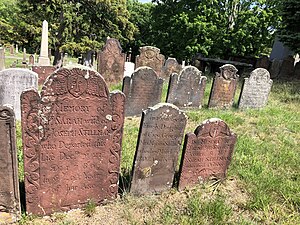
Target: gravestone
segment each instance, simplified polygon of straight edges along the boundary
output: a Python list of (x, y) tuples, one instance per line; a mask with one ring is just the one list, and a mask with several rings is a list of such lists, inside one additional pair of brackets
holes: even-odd
[(111, 38), (107, 39), (106, 43), (102, 50), (99, 54), (98, 70), (100, 74), (104, 77), (105, 81), (109, 83), (118, 83), (122, 81), (124, 73), (125, 59), (125, 55), (126, 54), (122, 53), (122, 49), (118, 40), (116, 39)]
[(14, 55), (14, 46), (12, 44), (10, 47), (10, 54), (13, 55)]
[(13, 109), (7, 106), (0, 106), (0, 111), (0, 171), (0, 224), (6, 224), (11, 223), (16, 221), (20, 215), (20, 204), (19, 189), (18, 170), (18, 166), (16, 144), (16, 140), (15, 119)]
[(138, 141), (133, 168), (130, 192), (133, 194), (138, 195), (159, 193), (168, 190), (172, 187), (180, 149), (182, 141), (187, 118), (184, 113), (179, 110), (176, 106), (166, 103), (160, 103), (143, 112), (140, 128)]
[(42, 37), (41, 42), (40, 55), (38, 61), (38, 65), (41, 66), (50, 66), (50, 60), (48, 56), (48, 50), (49, 52), (48, 45), (48, 23), (45, 19), (43, 22), (42, 29)]
[(35, 64), (35, 60), (34, 55), (30, 55), (29, 58), (29, 65), (33, 66)]
[(11, 69), (7, 69), (0, 71), (0, 105), (9, 104), (13, 106), (15, 114), (17, 120), (21, 120), (20, 98), (22, 91), (29, 88), (38, 88), (38, 76), (36, 73), (29, 70), (28, 69), (10, 68)]
[(272, 62), (269, 72), (270, 72), (270, 77), (273, 78), (277, 78), (279, 75), (282, 62), (282, 60), (276, 59), (275, 58)]
[(38, 74), (38, 83), (39, 85), (43, 85), (43, 84), (46, 80), (48, 76), (52, 74), (56, 69), (56, 67), (52, 66), (33, 66), (32, 69), (32, 71)]
[(255, 65), (255, 68), (263, 68), (268, 70), (270, 66), (270, 62), (271, 63), (268, 56), (264, 55), (260, 57), (257, 61)]
[(201, 76), (202, 72), (197, 69), (196, 67), (192, 66), (187, 66), (180, 72), (179, 76), (175, 73), (172, 74), (170, 78), (168, 90), (167, 101), (169, 103), (171, 103), (179, 107), (188, 107), (201, 108), (202, 103), (204, 98), (204, 94), (206, 83), (207, 78), (205, 76)]
[(296, 79), (300, 79), (300, 62), (297, 62), (294, 68), (294, 76)]
[(220, 67), (220, 73), (216, 73), (216, 75), (214, 79), (211, 91), (208, 106), (210, 108), (225, 108), (223, 109), (229, 108), (232, 106), (236, 89), (238, 83), (238, 79), (239, 75), (237, 74), (237, 70), (235, 66), (228, 64), (226, 64)]
[(291, 78), (293, 76), (294, 68), (294, 64), (295, 60), (293, 56), (289, 55), (291, 56), (286, 57), (282, 62), (280, 72), (278, 76), (280, 78)]
[(179, 190), (182, 190), (186, 187), (190, 187), (213, 178), (222, 179), (226, 177), (226, 173), (230, 163), (237, 138), (236, 134), (232, 133), (226, 123), (219, 119), (214, 118), (205, 121), (195, 129), (194, 133), (190, 133), (186, 134), (184, 144), (180, 167), (179, 174)]
[(0, 47), (0, 71), (4, 69), (5, 69), (5, 49)]
[(136, 65), (135, 63), (136, 68), (144, 66), (146, 66), (150, 67), (160, 76), (163, 65), (164, 65), (165, 59), (164, 55), (160, 54), (160, 49), (152, 46), (146, 46), (144, 47), (140, 47), (140, 56), (139, 54), (136, 58)]
[(15, 52), (18, 53), (19, 53), (18, 48), (18, 44), (16, 44), (16, 48)]
[(165, 63), (165, 64), (162, 68), (161, 77), (165, 79), (170, 79), (168, 78), (172, 75), (171, 74), (175, 73), (179, 74), (182, 69), (181, 65), (179, 64), (178, 63), (176, 59), (174, 58), (168, 58)]
[(256, 69), (250, 73), (250, 77), (244, 79), (244, 83), (241, 92), (239, 100), (239, 108), (242, 109), (252, 108), (257, 109), (262, 108), (267, 105), (268, 99), (269, 93), (270, 93), (273, 81), (270, 79), (270, 75), (268, 71), (262, 68), (258, 68)]
[(125, 62), (124, 73), (124, 77), (128, 76), (129, 77), (133, 74), (134, 70), (135, 64), (131, 62)]
[(122, 134), (124, 119), (124, 94), (118, 91), (110, 94), (102, 76), (94, 70), (82, 66), (82, 68), (63, 68), (54, 72), (43, 85), (40, 97), (36, 90), (28, 90), (22, 94), (22, 123), (24, 158), (26, 209), (28, 213), (43, 215), (58, 211), (66, 211), (73, 208), (83, 207), (90, 199), (98, 204), (104, 201), (115, 199), (118, 192), (118, 184), (120, 161)]
[(26, 49), (27, 48), (23, 48), (23, 55), (22, 64), (26, 64), (27, 62)]
[(134, 115), (140, 116), (143, 110), (160, 102), (161, 98), (163, 83), (163, 79), (158, 77), (156, 73), (152, 68), (148, 67), (140, 67), (134, 71), (131, 77), (125, 77), (123, 80), (123, 87), (122, 91), (123, 91), (126, 97), (125, 110), (125, 116), (136, 116)]

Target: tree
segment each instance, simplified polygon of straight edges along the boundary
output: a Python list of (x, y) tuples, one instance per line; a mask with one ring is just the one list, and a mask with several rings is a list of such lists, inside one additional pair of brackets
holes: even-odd
[(279, 31), (279, 36), (280, 40), (288, 46), (292, 50), (297, 53), (300, 53), (300, 1), (298, 0), (283, 0), (282, 3), (282, 8), (281, 12), (282, 18), (282, 25)]

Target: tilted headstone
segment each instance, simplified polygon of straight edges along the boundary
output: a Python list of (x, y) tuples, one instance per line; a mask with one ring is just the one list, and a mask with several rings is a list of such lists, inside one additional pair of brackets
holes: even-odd
[(122, 53), (122, 49), (118, 40), (116, 39), (110, 38), (108, 39), (107, 39), (106, 43), (102, 50), (99, 54), (98, 58), (99, 60), (98, 65), (98, 69), (99, 73), (103, 76), (106, 82), (111, 83), (118, 83), (122, 81), (124, 74), (125, 59), (125, 55), (126, 54)]
[(272, 64), (271, 64), (269, 72), (270, 72), (270, 77), (273, 78), (277, 78), (279, 75), (282, 62), (282, 60), (276, 59), (275, 58), (272, 62)]
[(208, 180), (212, 178), (222, 179), (226, 177), (226, 173), (231, 161), (232, 156), (237, 138), (236, 134), (232, 133), (226, 123), (219, 119), (214, 118), (205, 121), (195, 129), (194, 133), (190, 133), (186, 134), (184, 144), (179, 173), (179, 190), (183, 190), (186, 187), (190, 187)]
[(300, 62), (297, 62), (294, 68), (294, 76), (295, 78), (300, 79)]
[(241, 93), (239, 100), (239, 106), (237, 106), (241, 109), (253, 108), (258, 109), (263, 107), (267, 105), (268, 99), (269, 93), (270, 93), (273, 81), (270, 79), (270, 75), (268, 71), (262, 68), (258, 68), (256, 69), (250, 73), (250, 77), (244, 79), (244, 83), (242, 88)]
[(20, 98), (22, 91), (29, 88), (38, 88), (38, 75), (34, 72), (28, 69), (10, 68), (11, 69), (7, 69), (0, 71), (0, 105), (9, 104), (13, 106), (15, 114), (17, 120), (21, 120)]
[(265, 56), (261, 56), (257, 61), (255, 65), (255, 68), (263, 68), (268, 70), (270, 66), (271, 61), (270, 61), (268, 56), (264, 55)]
[(136, 65), (135, 63), (136, 68), (144, 66), (146, 66), (150, 67), (160, 76), (163, 65), (164, 65), (165, 59), (164, 55), (160, 54), (160, 49), (152, 46), (146, 46), (144, 47), (140, 47), (140, 56), (139, 54), (136, 58)]
[(160, 102), (161, 98), (163, 83), (163, 79), (158, 77), (158, 76), (152, 68), (148, 67), (140, 67), (134, 71), (131, 77), (125, 77), (123, 81), (123, 91), (126, 96), (125, 111), (125, 116), (136, 116), (134, 115), (140, 116), (143, 110)]
[(5, 69), (5, 49), (4, 48), (0, 48), (0, 71), (4, 69)]
[(294, 64), (295, 60), (293, 56), (289, 56), (285, 58), (282, 62), (280, 71), (278, 77), (281, 78), (291, 78), (293, 76), (294, 68)]
[(20, 206), (19, 187), (18, 170), (18, 166), (16, 144), (16, 140), (15, 119), (13, 109), (7, 106), (0, 106), (0, 171), (0, 224), (8, 224), (16, 221), (20, 215)]
[(43, 84), (46, 80), (48, 76), (52, 74), (56, 69), (56, 67), (52, 66), (34, 66), (32, 67), (32, 71), (33, 71), (38, 74), (38, 83), (39, 85), (43, 85)]
[(160, 103), (143, 112), (134, 162), (130, 192), (136, 195), (155, 193), (159, 193), (168, 190), (172, 187), (180, 149), (182, 141), (187, 118), (184, 113), (179, 110), (176, 106), (166, 103)]
[(192, 66), (187, 66), (181, 71), (179, 75), (175, 73), (172, 74), (170, 78), (168, 90), (167, 101), (169, 103), (171, 103), (179, 107), (192, 107), (197, 108), (201, 107), (204, 98), (204, 94), (206, 83), (207, 78), (205, 76), (201, 76), (202, 72), (197, 69), (196, 67)]
[(120, 163), (122, 134), (124, 119), (124, 107), (125, 95), (119, 91), (110, 93), (102, 76), (95, 71), (86, 67), (81, 68), (62, 68), (51, 75), (44, 84), (40, 96), (36, 90), (28, 90), (21, 95), (22, 105), (22, 123), (24, 158), (26, 209), (28, 213), (44, 215), (57, 211), (64, 211), (74, 208), (83, 207), (90, 200), (98, 204), (103, 201), (115, 199), (118, 192), (118, 183)]
[(182, 69), (181, 65), (179, 64), (175, 58), (168, 58), (165, 62), (164, 66), (162, 68), (161, 77), (162, 77), (166, 79), (170, 79), (168, 78), (172, 75), (171, 74), (175, 73), (179, 74)]
[(238, 69), (237, 71), (236, 67), (230, 64), (226, 64), (220, 67), (220, 73), (216, 73), (216, 75), (214, 79), (211, 91), (208, 106), (210, 108), (226, 108), (224, 109), (231, 107), (234, 101), (234, 97), (236, 89), (238, 83), (238, 79), (239, 75), (237, 73)]

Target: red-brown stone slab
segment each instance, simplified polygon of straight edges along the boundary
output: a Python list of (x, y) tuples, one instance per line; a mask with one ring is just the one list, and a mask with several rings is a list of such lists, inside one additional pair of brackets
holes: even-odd
[(140, 48), (140, 56), (139, 54), (136, 58), (136, 63), (135, 68), (140, 68), (138, 67), (146, 66), (150, 67), (156, 72), (158, 76), (160, 76), (162, 68), (164, 64), (165, 60), (165, 56), (161, 54), (160, 53), (160, 49), (152, 46), (145, 46)]
[(239, 75), (237, 73), (238, 69), (237, 71), (236, 67), (230, 64), (226, 64), (221, 67), (220, 68), (220, 73), (216, 73), (216, 75), (214, 79), (211, 91), (208, 106), (210, 108), (221, 108), (225, 109), (229, 108), (233, 105), (236, 88), (238, 83), (238, 79)]
[(267, 70), (270, 68), (271, 61), (270, 61), (269, 57), (264, 55), (265, 56), (261, 56), (258, 60), (257, 58), (257, 61), (255, 65), (255, 68), (263, 68)]
[(106, 43), (101, 52), (99, 52), (98, 61), (98, 69), (97, 69), (99, 72), (104, 78), (107, 83), (114, 84), (121, 82), (123, 78), (124, 74), (125, 61), (125, 57), (126, 57), (124, 53), (122, 53), (122, 49), (118, 40), (116, 39), (110, 38), (108, 39), (107, 39)]
[(55, 71), (47, 80), (42, 89), (41, 96), (34, 90), (24, 91), (21, 98), (22, 104), (22, 123), (24, 158), (26, 201), (26, 212), (43, 215), (58, 211), (63, 211), (83, 206), (91, 199), (98, 203), (116, 198), (118, 191), (118, 181), (120, 162), (122, 133), (124, 118), (124, 105), (125, 97), (122, 92), (115, 92), (110, 94), (103, 78), (100, 74), (86, 67), (81, 68), (65, 68)]
[(182, 190), (186, 187), (191, 187), (202, 182), (207, 180), (212, 177), (222, 179), (226, 177), (226, 173), (231, 160), (234, 148), (237, 138), (235, 134), (231, 132), (229, 128), (225, 122), (219, 119), (211, 119), (204, 121), (201, 125), (196, 128), (195, 132), (186, 134), (184, 144), (179, 174), (180, 175), (179, 182), (179, 190)]
[(56, 70), (56, 67), (52, 66), (33, 66), (32, 69), (32, 71), (37, 73), (38, 75), (38, 83), (39, 85), (43, 85), (43, 84), (46, 80), (46, 78)]
[(0, 224), (8, 224), (12, 222), (16, 222), (17, 219), (20, 215), (20, 206), (19, 187), (18, 170), (18, 166), (16, 146), (16, 141), (15, 118), (14, 113), (11, 107), (5, 106), (1, 106), (0, 109)]
[(136, 195), (140, 195), (154, 193), (159, 193), (168, 190), (172, 187), (175, 172), (177, 165), (179, 153), (182, 141), (187, 118), (184, 113), (179, 110), (176, 106), (166, 103), (160, 103), (144, 111), (142, 117), (136, 153), (133, 168), (131, 187), (130, 192)]

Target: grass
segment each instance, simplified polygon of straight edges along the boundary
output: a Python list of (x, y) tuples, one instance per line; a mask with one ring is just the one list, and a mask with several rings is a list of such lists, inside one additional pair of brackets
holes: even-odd
[[(128, 191), (128, 186), (138, 134), (140, 118), (129, 118), (125, 119), (122, 151), (121, 172), (120, 183), (122, 196), (116, 201), (105, 206), (89, 207), (93, 210), (92, 217), (85, 213), (86, 209), (66, 214), (54, 214), (48, 219), (23, 216), (20, 224), (300, 224), (300, 153), (299, 149), (300, 131), (300, 82), (274, 82), (268, 104), (265, 108), (258, 110), (249, 110), (241, 111), (236, 108), (225, 110), (215, 110), (206, 108), (212, 81), (209, 77), (205, 95), (203, 109), (191, 110), (187, 111), (188, 119), (186, 132), (193, 132), (198, 125), (204, 120), (213, 117), (220, 118), (226, 122), (232, 131), (238, 135), (238, 139), (231, 164), (228, 171), (227, 179), (217, 184), (207, 183), (179, 192), (175, 189), (155, 196), (134, 197)], [(20, 123), (17, 128), (19, 171), (21, 175), (20, 181), (23, 179), (22, 158), (20, 135)], [(109, 88), (110, 90), (121, 89), (120, 85)], [(164, 85), (163, 100), (166, 95), (166, 85)], [(236, 102), (241, 85), (239, 85), (236, 96)], [(114, 218), (111, 223), (107, 222), (110, 217)]]

